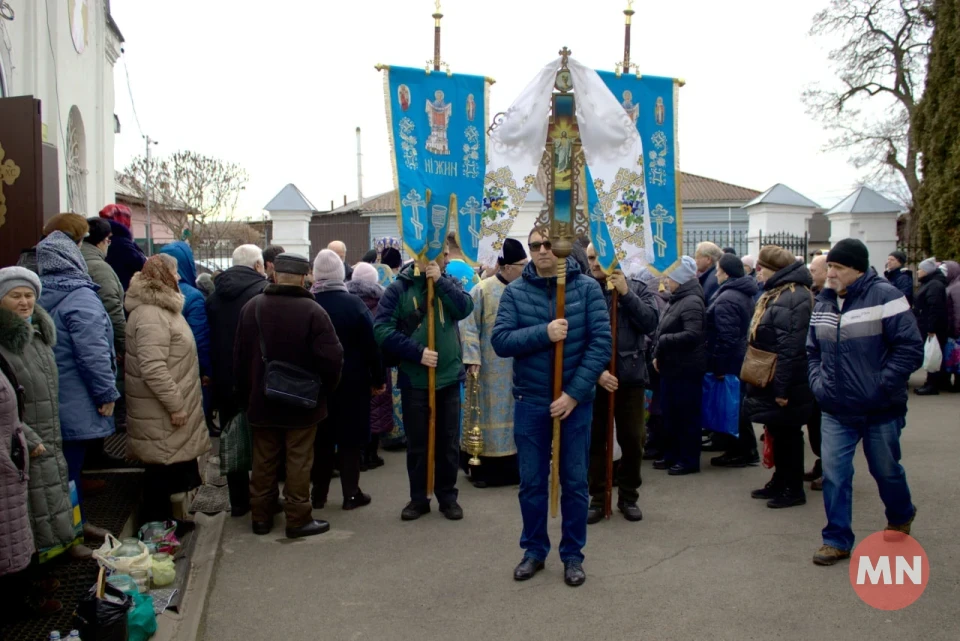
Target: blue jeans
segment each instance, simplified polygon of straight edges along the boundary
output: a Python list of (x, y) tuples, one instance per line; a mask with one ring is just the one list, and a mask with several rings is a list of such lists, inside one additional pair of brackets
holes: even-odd
[[(547, 528), (549, 500), (549, 482), (553, 423), (548, 406), (528, 403), (518, 399), (515, 405), (514, 433), (520, 468), (520, 482), (519, 499), (523, 523), (520, 545), (526, 556), (539, 561), (545, 560), (551, 548)], [(561, 561), (583, 561), (582, 549), (586, 543), (587, 527), (587, 514), (590, 500), (588, 477), (592, 414), (592, 402), (578, 405), (561, 426), (560, 467), (562, 534), (559, 550)]]
[(900, 464), (901, 454), (899, 438), (906, 421), (902, 418), (881, 424), (858, 427), (845, 425), (837, 418), (824, 411), (821, 424), (822, 439), (821, 446), (824, 502), (828, 524), (822, 531), (823, 543), (842, 550), (853, 550), (855, 537), (851, 527), (852, 519), (852, 484), (854, 472), (853, 461), (858, 442), (862, 439), (869, 470), (877, 484), (880, 496), (884, 504), (888, 523), (896, 525), (907, 523), (915, 513), (904, 469)]

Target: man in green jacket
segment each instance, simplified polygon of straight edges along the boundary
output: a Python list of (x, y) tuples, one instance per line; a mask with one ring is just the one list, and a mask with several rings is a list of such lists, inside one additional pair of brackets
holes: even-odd
[[(459, 459), (460, 386), (464, 374), (457, 323), (472, 312), (473, 302), (456, 280), (442, 273), (446, 261), (442, 254), (436, 261), (407, 265), (382, 295), (375, 321), (375, 336), (387, 360), (399, 363), (398, 383), (400, 388), (405, 429), (408, 441), (407, 462), (411, 501), (401, 512), (402, 520), (415, 520), (430, 511), (430, 500), (426, 494), (428, 425), (429, 419), (428, 392), (428, 368), (436, 369), (436, 430), (435, 491), (441, 512), (450, 520), (462, 520), (463, 512), (457, 501), (458, 491), (456, 487)], [(427, 278), (435, 282), (434, 306), (436, 350), (427, 349)]]
[(121, 357), (125, 352), (125, 332), (126, 318), (123, 305), (124, 291), (118, 276), (105, 259), (111, 240), (111, 229), (108, 221), (98, 217), (88, 218), (89, 231), (81, 246), (81, 253), (86, 263), (90, 277), (99, 287), (97, 293), (103, 304), (113, 325), (116, 353)]

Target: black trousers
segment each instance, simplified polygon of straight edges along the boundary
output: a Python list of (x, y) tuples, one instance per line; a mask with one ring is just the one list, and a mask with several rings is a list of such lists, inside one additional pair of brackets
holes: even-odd
[[(458, 472), (459, 452), (460, 390), (459, 383), (436, 390), (435, 496), (442, 507), (457, 501), (458, 495), (456, 484)], [(401, 399), (407, 442), (407, 467), (411, 500), (415, 502), (427, 502), (426, 486), (427, 474), (427, 455), (429, 416), (428, 393), (427, 389), (402, 389)]]
[(312, 471), (313, 491), (314, 502), (326, 502), (334, 468), (338, 463), (342, 493), (345, 500), (354, 497), (359, 493), (360, 461), (362, 446), (345, 446), (336, 444), (336, 431), (334, 426), (323, 422), (318, 428), (314, 449), (315, 453)]
[(738, 433), (738, 437), (727, 452), (727, 454), (742, 456), (747, 456), (758, 450), (758, 445), (754, 428), (753, 423), (744, 410), (744, 405), (746, 398), (746, 385), (744, 382), (741, 386), (740, 405), (741, 409), (739, 417)]
[(192, 490), (202, 484), (197, 460), (191, 460), (167, 465), (151, 464), (145, 465), (143, 503), (141, 507), (141, 517), (144, 522), (173, 520), (173, 511), (170, 497), (175, 494)]
[(661, 375), (662, 402), (665, 443), (664, 457), (668, 462), (692, 469), (700, 470), (701, 432), (702, 374), (698, 372), (673, 376)]
[[(617, 441), (622, 449), (622, 457), (615, 478), (620, 501), (635, 503), (639, 497), (638, 490), (642, 483), (641, 466), (646, 429), (644, 422), (644, 407), (645, 389), (641, 387), (623, 387), (616, 392), (614, 410)], [(598, 505), (604, 502), (606, 483), (607, 437), (608, 413), (610, 394), (599, 387), (594, 403), (591, 442), (589, 476), (591, 500), (593, 504)]]
[(775, 469), (773, 479), (775, 487), (792, 493), (803, 494), (804, 454), (804, 443), (801, 425), (768, 424), (767, 426), (773, 438), (773, 445)]

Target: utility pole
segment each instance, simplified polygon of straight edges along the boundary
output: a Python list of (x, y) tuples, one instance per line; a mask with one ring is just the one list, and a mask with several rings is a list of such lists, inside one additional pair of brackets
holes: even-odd
[(146, 174), (146, 232), (147, 256), (152, 256), (153, 244), (151, 214), (151, 206), (150, 202), (151, 196), (151, 175), (152, 171), (151, 156), (151, 145), (156, 145), (159, 143), (148, 136), (145, 136), (146, 144), (146, 163), (147, 167)]

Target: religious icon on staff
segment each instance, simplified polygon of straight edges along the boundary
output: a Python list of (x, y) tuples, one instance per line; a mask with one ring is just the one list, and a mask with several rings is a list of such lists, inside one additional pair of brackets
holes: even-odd
[(559, 91), (565, 93), (571, 91), (573, 88), (572, 76), (569, 70), (564, 69), (559, 71), (556, 77), (555, 88)]
[(437, 155), (450, 155), (447, 132), (452, 112), (452, 105), (444, 101), (444, 91), (436, 90), (434, 101), (427, 101), (426, 111), (430, 118), (431, 132), (426, 142), (426, 149)]
[(405, 84), (401, 84), (398, 88), (398, 98), (400, 106), (403, 111), (407, 111), (410, 105), (411, 99), (409, 87)]

